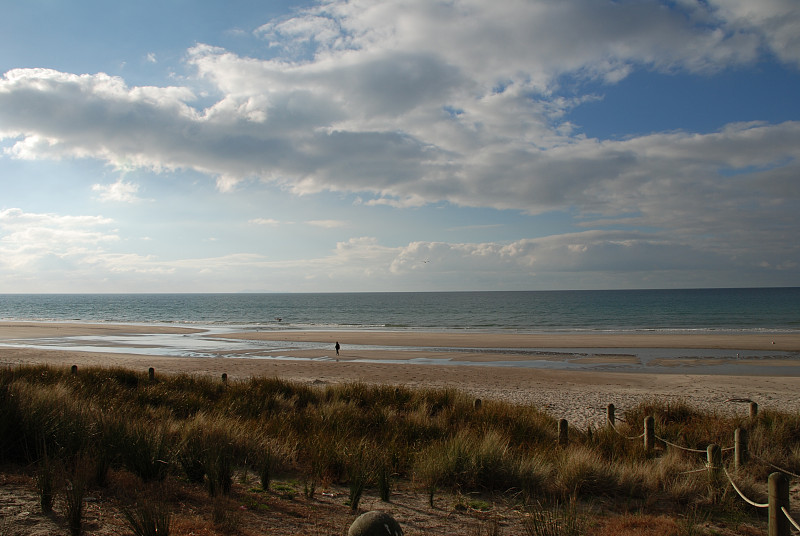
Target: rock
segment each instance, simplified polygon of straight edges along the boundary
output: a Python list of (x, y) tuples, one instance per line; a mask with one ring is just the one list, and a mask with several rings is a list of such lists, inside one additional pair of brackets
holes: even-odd
[(349, 528), (348, 536), (403, 536), (403, 532), (400, 526), (391, 515), (384, 512), (376, 511), (371, 511), (363, 514), (356, 519)]

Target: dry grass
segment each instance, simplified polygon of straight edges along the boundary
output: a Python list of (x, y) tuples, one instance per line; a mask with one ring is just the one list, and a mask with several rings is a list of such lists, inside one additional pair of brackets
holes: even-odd
[(616, 517), (609, 520), (593, 535), (597, 536), (682, 536), (681, 530), (675, 520), (667, 516), (663, 516), (640, 515), (628, 515)]
[[(293, 475), (306, 498), (313, 497), (318, 486), (349, 485), (354, 512), (365, 488), (387, 485), (387, 478), (412, 485), (429, 497), (432, 506), (439, 491), (496, 494), (523, 509), (537, 501), (592, 500), (600, 499), (643, 508), (656, 504), (681, 512), (688, 504), (702, 504), (714, 515), (752, 515), (744, 505), (728, 499), (725, 490), (710, 489), (706, 473), (693, 473), (706, 460), (669, 447), (646, 453), (641, 442), (623, 436), (638, 436), (645, 415), (655, 416), (657, 434), (671, 442), (703, 450), (711, 441), (729, 447), (737, 425), (747, 429), (757, 458), (794, 470), (800, 469), (800, 416), (766, 412), (754, 420), (702, 413), (683, 403), (648, 403), (629, 409), (615, 432), (609, 427), (570, 433), (570, 446), (558, 447), (556, 420), (535, 408), (485, 400), (478, 408), (471, 397), (452, 389), (418, 390), (356, 383), (319, 388), (272, 378), (255, 378), (239, 382), (180, 375), (155, 378), (123, 369), (82, 369), (78, 375), (49, 367), (23, 367), (0, 370), (0, 430), (21, 430), (0, 442), (0, 463), (45, 465), (55, 460), (67, 466), (80, 459), (93, 463), (92, 485), (103, 487), (109, 470), (130, 472), (143, 483), (179, 478), (206, 488), (208, 505), (220, 527), (236, 531), (236, 516), (226, 514), (234, 473), (251, 470), (266, 491), (275, 475)], [(770, 470), (768, 463), (756, 460), (736, 477), (742, 488), (758, 496)]]

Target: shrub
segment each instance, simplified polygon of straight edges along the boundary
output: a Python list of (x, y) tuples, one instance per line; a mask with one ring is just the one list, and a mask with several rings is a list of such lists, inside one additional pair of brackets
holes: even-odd
[(19, 398), (14, 396), (10, 386), (10, 377), (4, 376), (0, 381), (0, 461), (20, 461), (24, 460), (24, 441), (21, 432), (21, 427), (19, 406)]
[(301, 448), (309, 458), (311, 471), (315, 476), (319, 476), (323, 482), (337, 482), (346, 478), (348, 469), (347, 452), (351, 441), (345, 438), (326, 437), (324, 433), (317, 432), (311, 434), (305, 439), (305, 443)]
[(163, 501), (143, 499), (132, 508), (123, 508), (122, 512), (126, 520), (129, 527), (135, 536), (168, 536), (171, 527), (172, 519), (171, 513), (167, 505)]
[(639, 460), (644, 459), (645, 455), (643, 440), (630, 440), (626, 437), (634, 437), (639, 435), (643, 431), (634, 429), (623, 423), (616, 426), (616, 431), (609, 426), (604, 426), (595, 430), (585, 442), (586, 446), (598, 451), (603, 458), (611, 462), (615, 462), (627, 460)]
[(380, 500), (384, 502), (390, 502), (391, 490), (391, 469), (389, 465), (386, 461), (383, 461), (377, 469), (377, 483)]
[(239, 528), (240, 522), (235, 505), (228, 498), (220, 496), (212, 497), (212, 521), (224, 534), (231, 534), (237, 532)]
[(270, 485), (274, 469), (274, 457), (271, 446), (267, 446), (260, 451), (260, 456), (257, 462), (257, 469), (261, 485), (263, 490), (267, 491), (270, 489)]
[(415, 464), (414, 470), (417, 481), (424, 489), (428, 497), (429, 506), (433, 509), (435, 493), (444, 481), (442, 469), (438, 465), (438, 460), (432, 452), (422, 452), (419, 456)]
[(356, 513), (362, 495), (367, 483), (370, 479), (374, 470), (372, 458), (368, 455), (369, 450), (374, 450), (375, 446), (368, 446), (362, 443), (360, 446), (348, 455), (347, 464), (349, 495), (349, 504), (352, 512)]
[(84, 508), (84, 500), (87, 488), (87, 461), (83, 458), (78, 458), (71, 475), (67, 479), (64, 489), (64, 498), (66, 517), (69, 531), (72, 536), (79, 536), (82, 532)]
[(205, 475), (209, 493), (213, 497), (230, 494), (234, 469), (238, 462), (246, 459), (254, 439), (248, 435), (246, 427), (239, 419), (216, 415), (198, 414), (192, 424), (197, 443), (197, 451), (201, 456), (202, 463), (205, 469)]
[(667, 425), (672, 423), (683, 424), (687, 424), (699, 418), (703, 415), (700, 411), (683, 400), (673, 401), (667, 401), (652, 399), (641, 403), (629, 409), (625, 413), (625, 417), (628, 423), (633, 423), (642, 424), (646, 416), (653, 416), (656, 422), (661, 425)]
[(552, 463), (539, 454), (532, 454), (534, 455), (520, 456), (517, 460), (516, 474), (518, 482), (517, 486), (524, 495), (528, 499), (543, 495), (549, 491), (548, 482), (553, 481), (554, 468)]
[(288, 448), (286, 444), (281, 442), (277, 438), (263, 437), (260, 441), (255, 441), (253, 458), (258, 476), (263, 490), (269, 490), (272, 479), (277, 472), (283, 470), (288, 458), (292, 457), (292, 453), (287, 452)]
[(228, 495), (232, 489), (233, 466), (233, 456), (230, 444), (221, 443), (211, 446), (208, 451), (206, 461), (206, 475), (209, 494), (213, 497), (221, 495)]
[(523, 527), (527, 536), (579, 536), (583, 534), (585, 523), (582, 517), (578, 514), (575, 501), (571, 500), (567, 505), (557, 504), (552, 509), (547, 509), (540, 504), (538, 508), (523, 519)]
[(125, 430), (125, 440), (119, 447), (121, 451), (120, 455), (123, 465), (133, 473), (140, 477), (144, 482), (157, 481), (162, 481), (166, 476), (172, 456), (171, 446), (173, 442), (168, 431), (168, 423), (154, 424), (140, 420), (136, 420), (129, 423)]
[(482, 409), (476, 417), (484, 426), (489, 426), (509, 439), (510, 444), (525, 448), (529, 450), (534, 450), (552, 444), (556, 439), (556, 419), (531, 406), (518, 406), (490, 401), (482, 403)]
[(557, 473), (557, 478), (561, 493), (565, 496), (585, 494), (592, 495), (606, 495), (616, 493), (619, 489), (618, 475), (612, 467), (596, 452), (582, 446), (571, 446), (563, 451), (558, 462)]
[(534, 453), (521, 454), (512, 450), (507, 439), (497, 432), (489, 431), (480, 435), (463, 430), (449, 439), (436, 442), (418, 454), (415, 472), (419, 481), (432, 497), (438, 487), (448, 486), (455, 491), (487, 491), (491, 490), (512, 491), (521, 491), (528, 497), (541, 493), (552, 470), (551, 465), (541, 455)]
[(94, 432), (85, 409), (86, 403), (75, 395), (68, 386), (59, 384), (47, 384), (43, 385), (33, 384), (18, 380), (10, 386), (10, 394), (17, 399), (20, 430), (17, 434), (27, 457), (31, 458), (39, 447), (38, 442), (43, 438), (47, 443), (47, 447), (52, 455), (64, 458), (74, 457), (80, 452)]
[(52, 511), (55, 489), (56, 465), (48, 454), (47, 450), (46, 443), (42, 440), (41, 454), (36, 473), (35, 480), (36, 488), (40, 498), (40, 505), (43, 512), (48, 514)]
[(180, 431), (180, 441), (177, 448), (176, 457), (178, 462), (182, 468), (189, 482), (198, 484), (204, 481), (206, 470), (206, 443), (202, 431), (202, 425), (198, 425), (196, 418), (195, 420), (183, 424)]

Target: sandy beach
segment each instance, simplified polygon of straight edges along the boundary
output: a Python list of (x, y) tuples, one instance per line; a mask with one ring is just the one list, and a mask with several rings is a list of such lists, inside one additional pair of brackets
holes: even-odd
[[(144, 371), (151, 367), (164, 374), (186, 373), (244, 379), (253, 376), (269, 376), (321, 385), (352, 381), (421, 387), (454, 387), (482, 399), (534, 405), (581, 428), (603, 422), (606, 405), (614, 403), (620, 413), (640, 401), (650, 399), (682, 401), (716, 412), (748, 414), (750, 399), (761, 407), (800, 412), (800, 359), (773, 359), (772, 366), (761, 358), (758, 375), (728, 374), (722, 365), (715, 374), (697, 374), (691, 359), (675, 361), (673, 373), (625, 372), (590, 370), (562, 370), (492, 365), (512, 361), (515, 349), (548, 349), (536, 358), (550, 353), (559, 360), (558, 348), (582, 348), (596, 350), (586, 354), (609, 364), (631, 358), (601, 349), (634, 348), (702, 348), (764, 352), (800, 352), (800, 334), (725, 335), (603, 334), (568, 335), (480, 333), (356, 332), (345, 331), (313, 332), (282, 332), (274, 331), (229, 333), (224, 336), (233, 340), (249, 340), (318, 343), (314, 348), (282, 352), (283, 359), (248, 358), (244, 352), (223, 352), (217, 357), (180, 357), (160, 355), (155, 346), (149, 351), (147, 335), (203, 336), (203, 329), (166, 326), (68, 324), (24, 322), (0, 322), (0, 364), (7, 366), (38, 363), (56, 366), (91, 366), (122, 367)], [(96, 351), (28, 347), (47, 340), (68, 340), (72, 337), (112, 337), (127, 335), (144, 336), (136, 352), (98, 347)], [(336, 340), (343, 344), (338, 362), (332, 348)], [(480, 366), (454, 365), (452, 361), (478, 361)], [(413, 361), (424, 356), (426, 365)]]

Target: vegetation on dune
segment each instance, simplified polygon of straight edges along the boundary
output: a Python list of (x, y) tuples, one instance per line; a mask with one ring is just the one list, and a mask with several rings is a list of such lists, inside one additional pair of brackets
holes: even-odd
[[(610, 501), (647, 510), (652, 505), (680, 510), (687, 504), (711, 514), (753, 516), (753, 509), (734, 499), (726, 484), (712, 483), (698, 468), (698, 456), (662, 446), (647, 453), (641, 443), (628, 438), (638, 436), (644, 416), (654, 416), (658, 436), (689, 448), (704, 449), (709, 443), (730, 446), (735, 428), (747, 429), (754, 460), (737, 474), (737, 485), (762, 499), (765, 479), (775, 465), (800, 472), (800, 416), (764, 410), (756, 419), (708, 414), (681, 403), (649, 402), (626, 410), (624, 423), (583, 431), (571, 429), (569, 446), (558, 446), (557, 420), (535, 408), (490, 401), (480, 403), (453, 389), (422, 390), (355, 383), (318, 387), (269, 377), (227, 382), (187, 374), (154, 377), (122, 369), (88, 368), (76, 373), (44, 366), (5, 368), (0, 373), (0, 461), (34, 467), (43, 510), (52, 507), (59, 470), (72, 533), (80, 533), (81, 500), (88, 486), (104, 486), (109, 469), (127, 471), (150, 486), (174, 477), (205, 486), (217, 519), (227, 520), (222, 511), (237, 472), (252, 470), (267, 491), (276, 475), (289, 474), (303, 482), (305, 495), (312, 498), (317, 486), (342, 483), (350, 488), (349, 505), (355, 513), (364, 489), (375, 487), (383, 501), (391, 501), (392, 486), (401, 481), (428, 495), (432, 507), (439, 492), (500, 494), (533, 513), (525, 528), (532, 534), (549, 534), (548, 523), (576, 526), (574, 501)], [(172, 517), (162, 504), (142, 498), (124, 511), (135, 534), (165, 534)], [(540, 504), (561, 505), (550, 514), (541, 514)]]

